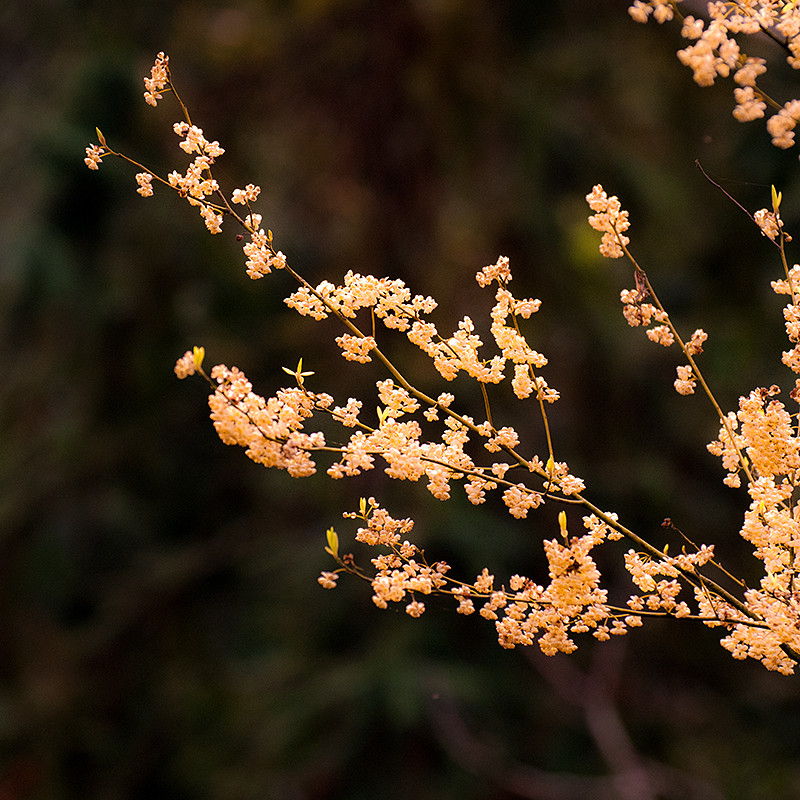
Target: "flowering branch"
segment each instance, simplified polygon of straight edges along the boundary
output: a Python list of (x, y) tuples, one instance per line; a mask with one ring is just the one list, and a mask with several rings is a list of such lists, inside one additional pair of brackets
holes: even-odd
[[(301, 358), (295, 369), (283, 368), (295, 382), (268, 399), (256, 393), (242, 370), (220, 364), (205, 373), (203, 347), (187, 351), (174, 366), (179, 379), (198, 373), (209, 383), (211, 419), (222, 442), (243, 447), (252, 460), (299, 478), (315, 473), (319, 454), (335, 459), (325, 469), (332, 479), (361, 475), (381, 459), (390, 478), (413, 481), (426, 479), (429, 492), (440, 501), (450, 498), (452, 483), (462, 483), (469, 501), (477, 506), (498, 489), (510, 514), (520, 520), (547, 501), (584, 511), (582, 535), (570, 535), (566, 509), (558, 513), (559, 537), (543, 541), (549, 580), (544, 584), (519, 574), (498, 585), (487, 567), (472, 581), (452, 577), (445, 561), (428, 562), (424, 552), (409, 540), (414, 520), (393, 518), (374, 498), (362, 499), (358, 511), (343, 516), (360, 521), (354, 541), (377, 552), (365, 569), (352, 553), (341, 553), (337, 530), (328, 529), (326, 550), (338, 567), (322, 572), (318, 582), (325, 588), (334, 588), (343, 572), (370, 582), (377, 607), (403, 601), (407, 613), (417, 618), (425, 612), (424, 596), (437, 594), (456, 599), (459, 614), (478, 613), (494, 622), (501, 647), (538, 644), (546, 654), (576, 650), (575, 635), (588, 632), (601, 641), (625, 633), (651, 615), (693, 619), (726, 631), (722, 643), (737, 658), (754, 657), (770, 668), (789, 674), (800, 657), (799, 523), (791, 499), (800, 475), (800, 439), (774, 388), (755, 390), (741, 400), (738, 413), (723, 414), (696, 361), (708, 336), (700, 329), (682, 339), (648, 277), (628, 248), (628, 212), (598, 184), (588, 196), (591, 226), (603, 234), (599, 252), (610, 258), (627, 257), (633, 266), (635, 288), (622, 291), (623, 314), (630, 325), (643, 327), (649, 339), (666, 347), (676, 342), (689, 364), (678, 367), (675, 388), (681, 394), (692, 394), (698, 381), (720, 420), (719, 438), (708, 446), (729, 472), (724, 482), (737, 487), (744, 475), (752, 501), (741, 532), (766, 566), (760, 589), (750, 589), (715, 561), (714, 545), (694, 545), (687, 537), (678, 556), (656, 546), (589, 501), (584, 483), (557, 459), (546, 408), (560, 397), (541, 375), (548, 358), (530, 346), (522, 326), (541, 306), (539, 299), (516, 298), (508, 287), (513, 277), (507, 257), (477, 272), (476, 283), (495, 292), (488, 325), (497, 353), (486, 357), (473, 320), (465, 316), (451, 335), (441, 335), (429, 317), (438, 305), (432, 298), (413, 294), (402, 281), (348, 272), (340, 285), (325, 281), (314, 287), (288, 263), (254, 209), (261, 188), (253, 184), (225, 193), (211, 171), (224, 150), (196, 127), (173, 85), (168, 57), (160, 53), (145, 85), (145, 101), (155, 106), (165, 92), (173, 92), (184, 119), (173, 126), (182, 150), (193, 158), (186, 170), (162, 177), (109, 146), (102, 134), (86, 150), (86, 165), (95, 170), (108, 154), (135, 166), (139, 195), (153, 196), (153, 183), (176, 191), (199, 211), (209, 232), (218, 234), (226, 217), (242, 227), (249, 236), (243, 246), (247, 274), (255, 280), (282, 269), (299, 287), (284, 302), (313, 321), (334, 317), (344, 330), (335, 340), (346, 360), (363, 364), (375, 359), (389, 376), (377, 383), (377, 425), (360, 419), (363, 401), (352, 396), (341, 406), (328, 393), (311, 391)], [(459, 411), (455, 396), (445, 391), (434, 397), (419, 389), (378, 343), (384, 330), (403, 335), (426, 355), (441, 379), (449, 382), (463, 372), (479, 385), (486, 418), (482, 423)], [(794, 350), (784, 353), (784, 363), (800, 375), (800, 307), (796, 304), (800, 266), (788, 268), (779, 194), (773, 190), (772, 210), (755, 212), (753, 222), (779, 247), (785, 278), (772, 284), (775, 291), (793, 298), (783, 315)], [(526, 452), (515, 429), (494, 419), (487, 385), (505, 382), (512, 367), (511, 390), (520, 401), (536, 399), (546, 451), (544, 458)], [(611, 602), (592, 554), (596, 547), (625, 538), (634, 546), (622, 558), (636, 590), (627, 600)], [(717, 37), (710, 50), (717, 75), (732, 58), (741, 74), (760, 74), (757, 66)], [(633, 4), (631, 14), (665, 20), (677, 7), (667, 0)], [(321, 415), (341, 427), (342, 440), (335, 444), (311, 423)], [(442, 427), (440, 438), (425, 437), (419, 416)], [(735, 588), (730, 590), (705, 573), (717, 567)], [(506, 461), (483, 460), (483, 453), (502, 453)], [(712, 45), (702, 25), (697, 38)], [(685, 588), (693, 594), (691, 602), (678, 597)], [(513, 482), (518, 473), (534, 477)], [(792, 394), (800, 397), (800, 378)], [(726, 30), (735, 31), (729, 15)]]
[(677, 17), (682, 23), (681, 36), (693, 43), (677, 52), (678, 60), (693, 71), (694, 81), (700, 86), (712, 86), (718, 77), (726, 78), (732, 74), (737, 87), (733, 90), (736, 104), (732, 114), (738, 121), (745, 122), (763, 118), (768, 105), (775, 112), (765, 123), (774, 145), (783, 149), (791, 148), (795, 142), (794, 130), (800, 118), (800, 99), (781, 103), (774, 99), (758, 85), (758, 80), (767, 70), (766, 58), (748, 56), (741, 50), (740, 37), (764, 34), (781, 46), (787, 54), (786, 61), (794, 69), (800, 68), (800, 9), (795, 1), (758, 0), (714, 2), (706, 3), (707, 20), (683, 15), (680, 10), (681, 0), (635, 0), (629, 8), (629, 15), (637, 22), (646, 23), (651, 17), (661, 25)]

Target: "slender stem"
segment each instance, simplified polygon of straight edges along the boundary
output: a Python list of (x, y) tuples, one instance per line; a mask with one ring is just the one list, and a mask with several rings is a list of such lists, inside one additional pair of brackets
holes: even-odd
[(728, 419), (722, 410), (695, 360), (672, 322), (671, 318), (664, 308), (657, 296), (645, 272), (623, 242), (621, 234), (615, 230), (620, 245), (624, 253), (634, 266), (637, 274), (643, 282), (656, 307), (664, 316), (667, 326), (687, 359), (696, 377), (716, 412), (721, 424), (725, 430), (731, 444), (736, 452), (740, 466), (746, 475), (750, 483), (754, 482), (754, 477), (751, 471), (746, 457), (737, 444), (735, 436)]

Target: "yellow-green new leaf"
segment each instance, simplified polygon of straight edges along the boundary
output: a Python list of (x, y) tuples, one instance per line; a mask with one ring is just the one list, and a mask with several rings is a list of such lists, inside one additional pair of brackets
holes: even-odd
[(782, 198), (782, 193), (776, 190), (775, 186), (772, 184), (771, 189), (773, 212), (777, 214), (779, 210), (780, 205)]
[(332, 527), (327, 530), (326, 534), (328, 545), (325, 549), (329, 554), (335, 558), (338, 558), (338, 550), (339, 544), (338, 535), (333, 527)]

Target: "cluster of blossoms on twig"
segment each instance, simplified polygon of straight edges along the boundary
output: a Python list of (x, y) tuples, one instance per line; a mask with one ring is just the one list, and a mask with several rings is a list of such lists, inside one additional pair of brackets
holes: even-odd
[(682, 64), (692, 69), (695, 82), (701, 86), (712, 86), (718, 77), (726, 78), (732, 75), (735, 83), (733, 116), (742, 123), (763, 118), (769, 106), (773, 113), (767, 120), (766, 126), (774, 145), (784, 150), (795, 145), (795, 129), (800, 118), (800, 100), (794, 99), (782, 102), (772, 98), (763, 88), (759, 80), (767, 70), (766, 58), (747, 55), (741, 48), (741, 37), (759, 35), (768, 37), (785, 49), (787, 62), (793, 69), (800, 69), (800, 8), (795, 0), (710, 0), (706, 6), (707, 20), (681, 14), (682, 0), (635, 0), (628, 10), (632, 19), (644, 23), (651, 17), (661, 24), (678, 17), (682, 22), (681, 36), (692, 43), (676, 53)]
[(671, 322), (668, 314), (658, 300), (646, 275), (627, 249), (630, 240), (624, 233), (629, 227), (628, 213), (622, 210), (617, 196), (608, 197), (602, 185), (596, 185), (586, 199), (594, 214), (589, 217), (589, 223), (595, 229), (603, 233), (600, 249), (601, 254), (609, 258), (628, 257), (634, 265), (635, 288), (623, 290), (620, 294), (624, 317), (631, 327), (645, 327), (647, 337), (654, 342), (668, 347), (678, 340), (689, 360), (689, 364), (677, 366), (677, 376), (674, 385), (679, 394), (693, 394), (696, 386), (694, 356), (701, 352), (708, 335), (701, 329), (695, 330), (689, 341), (684, 344)]
[[(261, 227), (262, 216), (251, 212), (250, 206), (257, 198), (261, 188), (251, 184), (242, 189), (234, 189), (228, 200), (212, 173), (212, 166), (224, 152), (217, 141), (210, 141), (205, 137), (202, 129), (192, 124), (190, 115), (174, 87), (169, 68), (169, 57), (160, 52), (149, 76), (144, 78), (145, 88), (144, 99), (150, 106), (156, 106), (166, 92), (172, 92), (181, 108), (184, 120), (174, 124), (173, 130), (182, 140), (178, 146), (188, 155), (197, 154), (183, 173), (174, 170), (165, 177), (159, 177), (131, 158), (110, 148), (100, 130), (96, 130), (99, 144), (92, 144), (87, 147), (84, 161), (90, 169), (97, 170), (104, 157), (111, 155), (119, 157), (142, 170), (135, 175), (138, 186), (137, 192), (145, 198), (154, 195), (153, 180), (175, 191), (191, 205), (197, 207), (210, 233), (221, 234), (224, 217), (229, 215), (249, 233), (251, 239), (242, 247), (247, 259), (247, 273), (252, 278), (258, 278), (284, 266), (286, 261), (282, 252), (273, 250), (272, 232)], [(246, 206), (248, 214), (242, 216), (234, 208), (236, 204)]]
[[(628, 239), (622, 232), (630, 225), (616, 198), (609, 198), (599, 184), (586, 199), (595, 214), (589, 223), (615, 241), (601, 246), (606, 257), (627, 256), (634, 268), (636, 289), (621, 292), (625, 317), (631, 326), (648, 325), (654, 319), (662, 330), (653, 336), (654, 327), (647, 331), (649, 339), (668, 346), (677, 342), (691, 364), (679, 368), (675, 389), (682, 394), (691, 394), (698, 379), (720, 417), (719, 437), (708, 445), (708, 451), (720, 458), (727, 473), (723, 483), (736, 489), (745, 477), (751, 502), (739, 534), (754, 547), (754, 556), (765, 563), (760, 589), (749, 588), (740, 582), (750, 620), (759, 620), (760, 625), (731, 621), (741, 617), (742, 609), (709, 592), (706, 585), (696, 585), (694, 591), (699, 614), (709, 626), (724, 625), (732, 630), (721, 642), (736, 658), (754, 657), (771, 669), (791, 674), (800, 646), (800, 504), (791, 500), (800, 479), (800, 414), (791, 415), (777, 398), (780, 387), (756, 388), (748, 396), (740, 398), (738, 412), (723, 413), (701, 374), (694, 357), (702, 351), (707, 335), (700, 328), (684, 343), (652, 290), (648, 277), (627, 249)], [(772, 188), (772, 209), (761, 209), (752, 215), (753, 222), (778, 247), (785, 277), (771, 283), (775, 293), (792, 297), (783, 312), (787, 336), (794, 347), (782, 354), (782, 362), (800, 376), (800, 265), (788, 266), (784, 245), (792, 239), (784, 232), (780, 212), (781, 194)], [(653, 588), (653, 574), (678, 577), (671, 564), (657, 565), (646, 557), (646, 570), (638, 555), (627, 554), (626, 565), (640, 589)], [(697, 549), (694, 569), (712, 558), (713, 550), (704, 546)], [(796, 378), (789, 397), (800, 402), (800, 378)], [(689, 612), (684, 604), (677, 604), (672, 612), (680, 616)], [(678, 584), (673, 580), (668, 584), (677, 592)]]
[[(577, 649), (571, 634), (591, 631), (597, 639), (608, 640), (612, 634), (624, 634), (628, 627), (641, 626), (641, 618), (624, 609), (612, 609), (607, 603), (607, 592), (599, 586), (600, 575), (590, 551), (606, 538), (621, 538), (608, 525), (592, 515), (583, 519), (588, 534), (568, 540), (565, 512), (560, 514), (563, 541), (544, 541), (549, 567), (550, 582), (546, 588), (523, 575), (512, 575), (506, 587), (495, 587), (495, 577), (485, 568), (470, 584), (449, 578), (450, 567), (444, 561), (428, 566), (420, 549), (402, 537), (411, 532), (414, 523), (411, 519), (395, 520), (371, 498), (361, 501), (360, 511), (344, 515), (364, 522), (355, 535), (356, 541), (371, 546), (379, 546), (388, 552), (372, 558), (375, 576), (367, 576), (354, 566), (351, 556), (339, 556), (338, 537), (332, 528), (328, 533), (328, 552), (348, 570), (370, 581), (374, 592), (372, 600), (380, 609), (392, 602), (407, 602), (406, 613), (416, 617), (424, 611), (424, 603), (417, 598), (435, 593), (451, 595), (457, 603), (457, 612), (467, 616), (477, 611), (483, 618), (495, 622), (500, 645), (508, 649), (537, 641), (544, 653), (571, 652)], [(326, 588), (334, 588), (339, 573), (325, 571), (318, 581)]]
[[(361, 362), (378, 357), (395, 377), (377, 382), (378, 424), (373, 426), (359, 417), (364, 403), (353, 397), (340, 407), (329, 394), (312, 392), (307, 386), (301, 364), (291, 372), (298, 385), (267, 399), (255, 394), (245, 376), (238, 369), (217, 365), (209, 376), (216, 386), (210, 400), (214, 425), (224, 442), (244, 447), (248, 456), (262, 465), (285, 469), (295, 477), (313, 474), (317, 467), (311, 455), (321, 451), (338, 457), (326, 470), (331, 478), (353, 477), (373, 468), (378, 457), (386, 464), (385, 473), (393, 479), (416, 481), (427, 479), (427, 489), (439, 500), (449, 499), (453, 480), (462, 482), (467, 496), (474, 505), (485, 502), (487, 492), (501, 487), (503, 500), (513, 516), (523, 518), (544, 501), (545, 492), (567, 497), (581, 493), (584, 483), (550, 455), (545, 464), (540, 457), (525, 458), (519, 451), (519, 436), (512, 426), (495, 427), (487, 403), (487, 419), (480, 423), (451, 409), (456, 397), (445, 391), (433, 399), (411, 386), (377, 346), (375, 331), (366, 336), (356, 325), (358, 312), (366, 309), (388, 329), (403, 332), (411, 342), (428, 354), (440, 375), (450, 382), (462, 371), (482, 384), (495, 384), (505, 380), (508, 361), (514, 366), (513, 391), (521, 400), (535, 396), (542, 410), (559, 396), (537, 372), (548, 360), (530, 347), (515, 323), (539, 309), (539, 300), (516, 300), (505, 286), (512, 278), (506, 257), (478, 272), (477, 281), (487, 287), (494, 281), (500, 282), (491, 316), (491, 331), (501, 354), (481, 359), (482, 340), (474, 332), (474, 323), (466, 316), (447, 340), (424, 315), (437, 306), (430, 297), (413, 296), (402, 281), (347, 274), (341, 287), (325, 282), (315, 287), (305, 284), (285, 302), (300, 313), (318, 320), (335, 314), (354, 332), (336, 338), (346, 359)], [(315, 414), (330, 418), (351, 432), (344, 444), (330, 445), (321, 429), (310, 433), (304, 429)], [(510, 460), (481, 463), (468, 451), (472, 439), (481, 440), (485, 453), (504, 453)], [(176, 373), (183, 378), (201, 368), (195, 351), (188, 351), (176, 365)], [(520, 469), (538, 476), (545, 487), (537, 489), (507, 477)], [(443, 425), (439, 441), (424, 437), (422, 420)]]
[[(537, 643), (546, 654), (575, 650), (574, 635), (588, 632), (601, 641), (642, 624), (643, 617), (655, 615), (697, 619), (728, 632), (722, 643), (737, 657), (755, 657), (770, 668), (789, 673), (800, 656), (800, 594), (794, 589), (800, 546), (800, 507), (791, 507), (791, 495), (800, 471), (800, 450), (790, 417), (771, 391), (756, 390), (735, 414), (723, 415), (695, 362), (707, 338), (700, 328), (684, 341), (658, 299), (647, 276), (628, 250), (629, 214), (598, 185), (588, 196), (591, 226), (602, 233), (600, 252), (610, 258), (628, 257), (634, 267), (635, 288), (621, 292), (625, 319), (664, 347), (677, 343), (688, 363), (678, 367), (677, 392), (690, 395), (700, 383), (722, 422), (719, 439), (709, 447), (722, 458), (732, 486), (744, 473), (753, 502), (742, 533), (766, 564), (761, 590), (751, 590), (720, 567), (711, 545), (695, 545), (670, 524), (683, 540), (680, 554), (671, 555), (625, 527), (613, 513), (602, 511), (587, 498), (584, 482), (556, 459), (547, 410), (560, 396), (541, 375), (548, 358), (531, 346), (522, 328), (541, 307), (538, 299), (514, 297), (509, 259), (502, 257), (476, 273), (477, 284), (495, 292), (487, 323), (494, 352), (488, 354), (475, 322), (466, 315), (451, 334), (441, 334), (430, 317), (437, 305), (431, 297), (413, 294), (403, 281), (348, 272), (340, 285), (327, 281), (312, 287), (275, 248), (252, 207), (261, 189), (251, 183), (226, 195), (212, 175), (212, 165), (224, 151), (195, 127), (172, 82), (168, 59), (162, 52), (145, 83), (145, 101), (154, 106), (167, 90), (175, 95), (185, 120), (174, 125), (185, 153), (196, 156), (186, 171), (162, 178), (109, 147), (103, 136), (86, 150), (86, 165), (95, 170), (106, 155), (115, 155), (143, 170), (136, 175), (140, 195), (150, 196), (153, 180), (173, 190), (199, 209), (210, 232), (217, 233), (228, 216), (251, 234), (244, 247), (247, 273), (255, 280), (279, 268), (299, 287), (284, 300), (288, 306), (314, 321), (335, 319), (344, 330), (336, 339), (345, 360), (356, 363), (380, 362), (388, 376), (377, 382), (377, 420), (362, 417), (364, 401), (352, 396), (342, 403), (308, 385), (312, 371), (284, 368), (294, 382), (271, 397), (260, 396), (240, 369), (218, 364), (205, 373), (203, 347), (187, 351), (174, 366), (179, 379), (198, 373), (210, 384), (210, 417), (222, 442), (244, 448), (248, 458), (298, 478), (315, 474), (319, 457), (328, 457), (327, 475), (334, 479), (357, 476), (381, 463), (390, 479), (425, 482), (434, 498), (446, 501), (457, 483), (476, 506), (497, 490), (512, 517), (525, 520), (531, 510), (551, 501), (582, 513), (583, 535), (570, 535), (566, 510), (558, 513), (560, 537), (543, 542), (549, 581), (514, 575), (499, 585), (487, 567), (471, 582), (455, 579), (444, 562), (429, 563), (410, 537), (414, 520), (394, 518), (372, 498), (344, 517), (361, 521), (354, 540), (363, 547), (378, 549), (365, 570), (352, 553), (341, 553), (338, 533), (329, 528), (326, 549), (338, 566), (321, 574), (319, 584), (332, 589), (344, 571), (370, 582), (377, 607), (404, 602), (407, 614), (418, 618), (425, 610), (424, 596), (451, 595), (460, 614), (478, 613), (495, 624), (499, 643), (506, 648)], [(445, 390), (433, 398), (412, 384), (381, 347), (384, 336), (401, 335), (428, 356), (437, 375), (446, 382), (465, 374), (479, 386), (485, 412), (483, 422), (459, 411), (458, 398)], [(495, 422), (488, 391), (507, 380), (518, 400), (535, 404), (542, 426), (542, 455), (530, 454), (513, 427)], [(637, 592), (615, 605), (610, 601), (592, 553), (597, 546), (624, 538), (634, 545), (623, 557)], [(800, 374), (800, 306), (794, 304), (800, 267), (786, 268), (786, 279), (773, 284), (776, 291), (793, 296), (786, 313), (787, 331), (795, 347), (783, 360)], [(779, 196), (773, 191), (773, 209), (753, 216), (759, 227), (778, 246), (786, 266)], [(716, 568), (739, 595), (709, 577), (708, 568)], [(339, 432), (333, 436), (316, 423), (323, 420)], [(693, 604), (678, 595), (688, 587), (693, 594)]]

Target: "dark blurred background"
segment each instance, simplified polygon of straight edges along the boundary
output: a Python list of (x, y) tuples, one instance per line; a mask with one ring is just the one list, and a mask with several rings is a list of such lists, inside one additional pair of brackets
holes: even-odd
[[(476, 510), (459, 494), (442, 505), (420, 486), (389, 484), (379, 472), (346, 483), (267, 472), (214, 437), (200, 380), (177, 382), (171, 366), (189, 346), (205, 344), (208, 362), (240, 365), (265, 395), (281, 386), (300, 355), (312, 384), (344, 401), (360, 384), (368, 401), (379, 370), (342, 362), (332, 342), (337, 327), (298, 318), (281, 301), (293, 288), (283, 273), (251, 283), (233, 229), (211, 238), (194, 210), (162, 191), (147, 201), (136, 195), (133, 170), (113, 159), (90, 173), (82, 153), (99, 125), (111, 144), (163, 173), (186, 164), (170, 126), (180, 115), (167, 96), (155, 111), (142, 102), (142, 79), (163, 49), (196, 123), (228, 150), (215, 171), (228, 190), (252, 181), (263, 186), (259, 209), (291, 263), (312, 281), (339, 280), (347, 269), (400, 278), (441, 302), (435, 321), (446, 332), (466, 313), (483, 322), (492, 301), (472, 280), (482, 265), (510, 255), (517, 295), (540, 297), (544, 306), (528, 327), (532, 344), (552, 359), (544, 375), (564, 396), (549, 414), (558, 453), (589, 484), (591, 497), (657, 543), (667, 540), (660, 521), (669, 516), (693, 541), (716, 542), (723, 562), (754, 580), (758, 569), (736, 537), (747, 496), (721, 486), (722, 471), (704, 448), (718, 428), (702, 397), (679, 398), (672, 390), (676, 353), (656, 347), (623, 321), (617, 293), (633, 284), (629, 265), (601, 260), (583, 196), (599, 181), (631, 211), (633, 248), (683, 331), (704, 327), (711, 337), (701, 359), (725, 409), (753, 386), (791, 379), (780, 363), (783, 303), (768, 288), (781, 269), (774, 250), (694, 167), (695, 158), (751, 211), (769, 204), (771, 182), (783, 190), (788, 228), (800, 236), (798, 156), (772, 148), (762, 124), (733, 121), (731, 84), (700, 90), (676, 59), (678, 28), (634, 25), (624, 0), (476, 0), (258, 0), (190, 1), (13, 0), (0, 5), (0, 364), (0, 800), (157, 798), (215, 800), (610, 798), (795, 798), (800, 796), (800, 719), (798, 682), (731, 659), (712, 630), (660, 621), (604, 646), (587, 639), (571, 658), (499, 649), (492, 625), (434, 600), (421, 620), (373, 607), (368, 585), (346, 580), (330, 594), (318, 587), (326, 527), (336, 525), (345, 543), (353, 531), (339, 515), (373, 493), (397, 516), (413, 516), (428, 557), (450, 559), (466, 578), (488, 565), (500, 581), (517, 571), (545, 578), (541, 541), (557, 532), (554, 507), (515, 523), (496, 499)], [(495, 413), (544, 452), (536, 410), (494, 391)], [(388, 344), (426, 389), (443, 391), (412, 349)], [(630, 593), (616, 545), (605, 557), (608, 587), (619, 598)], [(781, 100), (795, 97), (797, 82), (777, 70), (770, 85)], [(483, 419), (479, 393), (457, 381), (463, 409)]]

